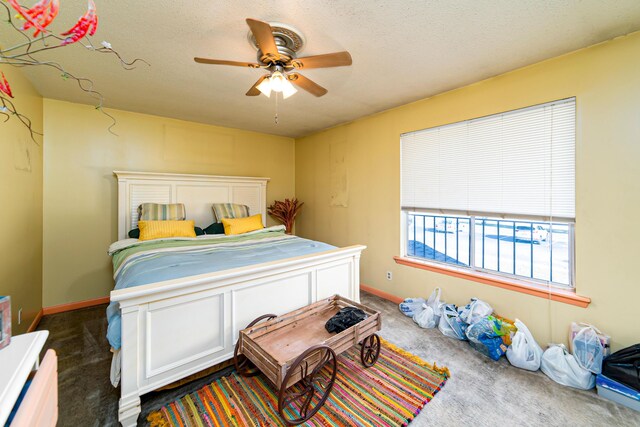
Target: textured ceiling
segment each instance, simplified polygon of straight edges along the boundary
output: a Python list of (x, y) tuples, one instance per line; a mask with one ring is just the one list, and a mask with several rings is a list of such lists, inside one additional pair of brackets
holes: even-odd
[[(123, 71), (113, 56), (90, 53), (79, 45), (57, 50), (48, 55), (77, 75), (91, 77), (104, 96), (108, 107), (293, 137), (298, 137), (367, 115), (401, 105), (640, 29), (640, 0), (570, 0), (560, 1), (528, 0), (469, 0), (465, 1), (361, 0), (249, 1), (95, 0), (100, 18), (100, 26), (94, 39), (96, 43), (107, 40), (126, 58), (145, 58), (152, 66), (141, 66), (133, 71)], [(246, 17), (291, 24), (304, 32), (307, 43), (300, 56), (348, 50), (354, 59), (352, 67), (303, 71), (305, 75), (328, 89), (329, 93), (320, 99), (301, 91), (285, 101), (279, 100), (279, 124), (274, 124), (275, 100), (264, 97), (248, 97), (244, 94), (262, 72), (254, 69), (195, 64), (193, 56), (246, 61), (255, 61), (255, 51), (247, 41)], [(94, 102), (70, 82), (61, 79), (58, 72), (38, 67), (24, 71), (43, 96), (82, 103)], [(70, 27), (86, 8), (86, 1), (63, 1), (59, 18), (52, 27), (60, 31)], [(5, 28), (0, 36), (8, 37)]]

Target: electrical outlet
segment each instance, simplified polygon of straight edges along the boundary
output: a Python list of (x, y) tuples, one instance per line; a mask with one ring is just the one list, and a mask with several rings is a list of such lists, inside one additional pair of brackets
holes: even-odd
[(21, 323), (22, 317), (22, 309), (21, 307), (18, 311), (18, 325), (22, 324)]
[(386, 276), (387, 280), (392, 280), (392, 273), (391, 271), (387, 271)]

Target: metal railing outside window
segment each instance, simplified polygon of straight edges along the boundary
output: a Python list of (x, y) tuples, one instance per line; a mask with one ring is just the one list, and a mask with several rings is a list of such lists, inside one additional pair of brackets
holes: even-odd
[(452, 265), (457, 267), (546, 283), (564, 287), (573, 287), (573, 268), (572, 264), (573, 240), (573, 224), (468, 216), (454, 216), (406, 212), (406, 255), (412, 257)]

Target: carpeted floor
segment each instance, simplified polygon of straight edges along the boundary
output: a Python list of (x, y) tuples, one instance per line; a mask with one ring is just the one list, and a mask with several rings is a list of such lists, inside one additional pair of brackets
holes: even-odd
[[(400, 314), (397, 305), (363, 292), (362, 302), (383, 312), (383, 329), (380, 336), (427, 361), (447, 366), (452, 374), (445, 386), (414, 420), (411, 426), (455, 426), (459, 425), (492, 426), (506, 425), (521, 426), (547, 425), (560, 426), (640, 426), (640, 413), (599, 398), (594, 391), (584, 392), (557, 385), (540, 372), (533, 373), (513, 368), (504, 358), (499, 362), (495, 362), (472, 350), (468, 344), (445, 337), (437, 330), (421, 330), (409, 319)], [(117, 426), (118, 391), (109, 384), (110, 354), (105, 336), (106, 332), (105, 305), (87, 309), (43, 317), (38, 329), (50, 330), (50, 335), (46, 347), (55, 349), (59, 357), (59, 426)], [(143, 414), (139, 419), (143, 421), (148, 413), (214, 380), (215, 374), (172, 391), (151, 393), (143, 397)]]

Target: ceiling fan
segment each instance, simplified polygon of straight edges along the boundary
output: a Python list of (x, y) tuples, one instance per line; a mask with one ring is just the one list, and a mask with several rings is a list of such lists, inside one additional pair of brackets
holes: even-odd
[(346, 51), (306, 57), (298, 58), (296, 53), (303, 47), (305, 40), (299, 31), (288, 25), (277, 23), (270, 24), (259, 20), (249, 18), (245, 19), (250, 29), (248, 39), (258, 51), (257, 56), (257, 63), (211, 59), (195, 57), (194, 61), (203, 64), (227, 65), (269, 70), (268, 74), (261, 76), (245, 95), (250, 96), (256, 96), (262, 93), (269, 97), (272, 92), (282, 92), (285, 99), (297, 91), (293, 85), (301, 88), (318, 97), (325, 95), (329, 91), (296, 71), (305, 69), (335, 67), (352, 65), (351, 55)]

